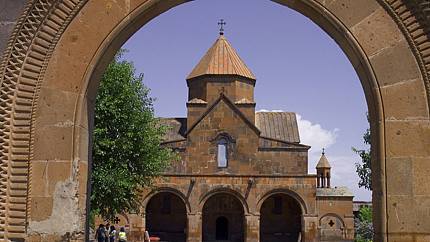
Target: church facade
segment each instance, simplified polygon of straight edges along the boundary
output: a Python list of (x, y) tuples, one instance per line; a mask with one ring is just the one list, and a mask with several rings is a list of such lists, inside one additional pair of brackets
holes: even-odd
[(224, 241), (247, 242), (352, 241), (354, 237), (352, 194), (344, 187), (332, 188), (330, 182), (331, 168), (324, 151), (316, 168), (317, 174), (308, 174), (308, 151), (311, 147), (301, 143), (295, 113), (289, 112), (255, 112), (254, 90), (256, 79), (222, 33), (212, 46), (187, 78), (188, 89), (187, 118), (163, 118), (162, 123), (170, 127), (162, 144), (178, 152), (179, 157), (156, 183), (154, 188), (146, 191), (143, 197), (144, 215), (139, 225), (130, 223), (131, 236), (136, 231), (148, 231), (150, 235), (159, 237), (162, 241), (177, 242)]

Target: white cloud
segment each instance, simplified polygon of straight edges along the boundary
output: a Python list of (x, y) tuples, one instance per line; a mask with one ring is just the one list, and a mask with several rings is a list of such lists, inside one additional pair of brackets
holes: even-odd
[(315, 124), (308, 120), (302, 119), (301, 115), (297, 114), (297, 119), (299, 132), (301, 140), (301, 143), (312, 146), (310, 153), (320, 153), (323, 148), (328, 148), (336, 143), (337, 134), (340, 129), (329, 130), (322, 128), (320, 124), (316, 123)]
[(371, 192), (363, 188), (358, 187), (359, 178), (355, 170), (355, 162), (361, 158), (355, 154), (348, 154), (346, 155), (332, 155), (334, 156), (328, 155), (327, 157), (329, 160), (332, 167), (332, 180), (331, 182), (332, 186), (346, 186), (353, 192), (354, 196), (354, 200), (358, 200), (371, 201)]
[[(315, 167), (321, 155), (322, 148), (329, 148), (334, 145), (335, 145), (338, 137), (339, 129), (336, 128), (332, 130), (324, 129), (321, 125), (302, 118), (302, 116), (296, 113), (301, 143), (311, 146), (308, 156), (308, 171), (311, 175), (316, 173)], [(371, 192), (358, 187), (359, 178), (355, 171), (355, 162), (360, 159), (358, 155), (352, 153), (344, 154), (330, 152), (326, 155), (332, 167), (332, 186), (347, 186), (353, 193), (355, 197), (354, 200), (364, 200), (368, 201), (371, 200)], [(256, 112), (284, 112), (281, 110), (269, 110), (263, 109)]]

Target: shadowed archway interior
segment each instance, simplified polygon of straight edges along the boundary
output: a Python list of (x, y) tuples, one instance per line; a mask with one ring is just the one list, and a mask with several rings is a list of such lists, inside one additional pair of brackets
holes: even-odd
[(240, 201), (232, 195), (225, 193), (219, 193), (210, 197), (205, 203), (203, 207), (202, 218), (202, 237), (204, 242), (221, 241), (244, 242), (244, 209)]
[(151, 197), (146, 206), (145, 213), (146, 223), (146, 229), (150, 235), (159, 237), (162, 241), (181, 242), (185, 242), (187, 237), (186, 235), (187, 227), (187, 214), (186, 207), (182, 199), (173, 193), (165, 192), (161, 192)]
[(263, 202), (260, 212), (260, 242), (297, 242), (301, 238), (302, 224), (302, 218), (303, 214), (301, 210), (300, 205), (295, 199), (285, 194), (273, 194)]

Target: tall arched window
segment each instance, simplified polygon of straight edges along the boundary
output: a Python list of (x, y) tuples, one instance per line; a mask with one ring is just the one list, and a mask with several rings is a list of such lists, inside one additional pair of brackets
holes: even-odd
[(218, 150), (217, 155), (218, 167), (227, 167), (228, 161), (228, 149), (227, 144), (228, 146), (228, 141), (224, 138), (222, 138), (218, 140)]

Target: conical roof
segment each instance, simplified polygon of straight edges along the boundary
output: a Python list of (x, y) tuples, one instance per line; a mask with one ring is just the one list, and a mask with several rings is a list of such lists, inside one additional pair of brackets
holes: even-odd
[(230, 44), (227, 40), (224, 35), (220, 35), (216, 41), (188, 76), (187, 79), (191, 79), (199, 76), (206, 75), (237, 75), (252, 79), (256, 80), (253, 74), (241, 59), (237, 53)]
[(316, 168), (331, 168), (331, 167), (327, 158), (326, 157), (324, 152), (323, 152), (317, 165)]

